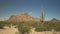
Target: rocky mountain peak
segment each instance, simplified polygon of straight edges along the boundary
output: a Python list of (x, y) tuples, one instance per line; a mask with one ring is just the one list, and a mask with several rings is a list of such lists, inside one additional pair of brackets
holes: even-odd
[(31, 16), (26, 13), (19, 15), (12, 15), (9, 19), (9, 21), (13, 22), (12, 21), (18, 22), (21, 21), (40, 21), (40, 19), (31, 17)]

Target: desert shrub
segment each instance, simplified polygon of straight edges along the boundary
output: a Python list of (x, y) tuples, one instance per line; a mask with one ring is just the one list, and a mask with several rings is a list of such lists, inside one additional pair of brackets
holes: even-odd
[(21, 34), (29, 33), (29, 32), (31, 28), (26, 24), (24, 23), (26, 22), (20, 22), (18, 26), (18, 29)]

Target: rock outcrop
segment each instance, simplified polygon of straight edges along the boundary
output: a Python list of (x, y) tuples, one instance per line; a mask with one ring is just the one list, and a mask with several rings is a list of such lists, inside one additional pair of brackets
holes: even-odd
[(40, 21), (40, 19), (31, 17), (31, 16), (26, 13), (25, 14), (17, 15), (12, 15), (9, 19), (10, 22), (16, 21), (14, 22), (25, 21)]

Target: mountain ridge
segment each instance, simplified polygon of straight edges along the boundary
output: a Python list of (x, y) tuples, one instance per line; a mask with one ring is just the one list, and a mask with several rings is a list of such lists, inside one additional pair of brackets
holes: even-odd
[(16, 22), (23, 21), (38, 21), (39, 23), (40, 19), (39, 18), (35, 18), (31, 16), (26, 13), (18, 15), (13, 15), (7, 20), (11, 22), (16, 21)]

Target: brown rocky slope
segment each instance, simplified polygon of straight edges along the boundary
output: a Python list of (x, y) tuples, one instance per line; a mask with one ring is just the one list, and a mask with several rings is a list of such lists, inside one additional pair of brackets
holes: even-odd
[(14, 22), (26, 21), (38, 21), (39, 23), (40, 19), (31, 17), (31, 16), (25, 13), (24, 14), (18, 15), (12, 15), (9, 19), (8, 21), (12, 22), (16, 21)]

